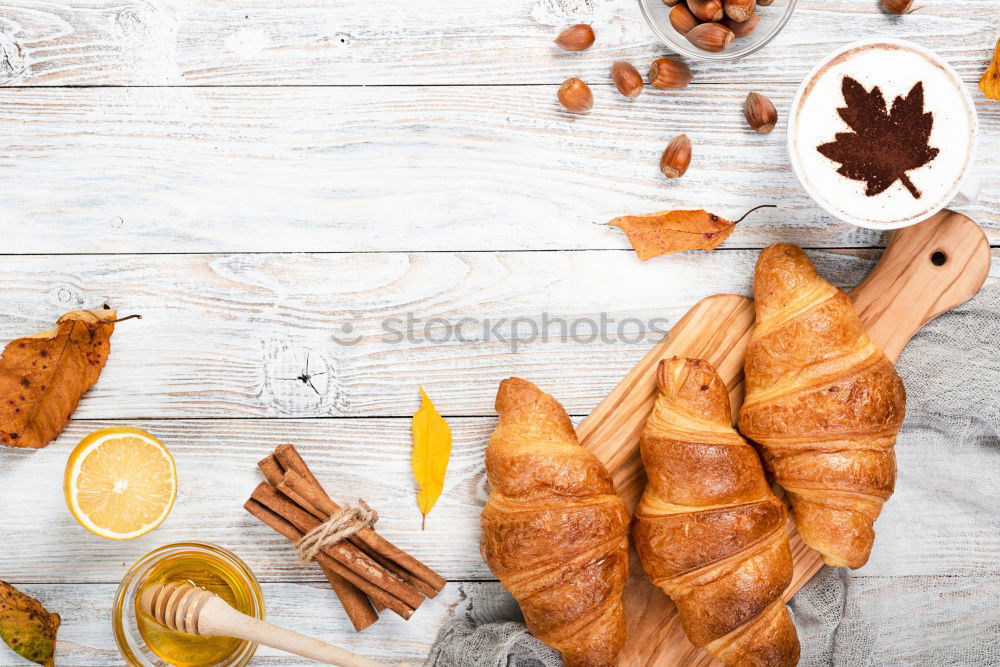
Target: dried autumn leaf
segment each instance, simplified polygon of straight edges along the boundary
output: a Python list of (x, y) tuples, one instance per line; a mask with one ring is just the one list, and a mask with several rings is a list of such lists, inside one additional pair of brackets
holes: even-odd
[(839, 115), (854, 132), (835, 133), (835, 141), (820, 145), (816, 149), (824, 156), (841, 164), (837, 172), (851, 180), (866, 181), (866, 196), (874, 196), (888, 189), (898, 179), (916, 199), (922, 194), (905, 172), (925, 165), (936, 157), (940, 151), (928, 144), (933, 124), (933, 114), (924, 110), (923, 82), (917, 82), (906, 97), (897, 95), (889, 111), (881, 91), (877, 85), (869, 92), (855, 79), (845, 75), (841, 85), (846, 106), (838, 109)]
[(995, 100), (1000, 100), (1000, 41), (998, 41), (994, 51), (993, 57), (988, 67), (979, 82), (979, 88), (987, 98)]
[(54, 665), (54, 655), (56, 635), (62, 619), (58, 614), (49, 612), (35, 599), (21, 592), (6, 582), (0, 581), (0, 638), (18, 654), (30, 661), (47, 666)]
[(9, 342), (0, 358), (0, 444), (23, 448), (43, 448), (60, 433), (76, 408), (80, 397), (96, 382), (107, 359), (116, 317), (116, 310), (107, 309), (99, 311), (78, 311), (68, 313), (59, 318), (53, 330)]
[(417, 498), (418, 506), (423, 515), (422, 528), (425, 527), (426, 517), (438, 499), (442, 491), (446, 469), (450, 456), (452, 440), (449, 426), (436, 410), (430, 399), (421, 386), (421, 405), (418, 411), (414, 414), (412, 423), (413, 443), (412, 463), (415, 477), (420, 487)]
[(736, 221), (730, 221), (703, 210), (674, 210), (638, 216), (624, 216), (616, 218), (607, 224), (621, 228), (625, 232), (639, 259), (643, 261), (662, 255), (694, 250), (710, 250), (721, 244), (732, 232), (736, 224), (758, 209), (775, 205), (762, 205), (750, 210)]

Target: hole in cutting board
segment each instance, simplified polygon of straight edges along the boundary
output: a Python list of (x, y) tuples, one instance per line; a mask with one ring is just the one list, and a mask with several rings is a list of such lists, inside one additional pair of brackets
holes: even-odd
[(933, 252), (930, 257), (931, 263), (936, 266), (942, 266), (948, 261), (948, 257), (946, 253), (942, 251), (938, 250)]

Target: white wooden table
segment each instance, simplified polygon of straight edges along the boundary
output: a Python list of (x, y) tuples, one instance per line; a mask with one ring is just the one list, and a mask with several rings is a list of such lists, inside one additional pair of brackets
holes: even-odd
[[(718, 292), (747, 292), (757, 249), (780, 240), (806, 245), (824, 273), (846, 286), (866, 274), (886, 237), (835, 222), (810, 203), (790, 172), (784, 146), (784, 117), (772, 135), (754, 135), (742, 120), (741, 101), (751, 88), (771, 96), (783, 115), (798, 82), (813, 63), (842, 42), (877, 35), (914, 39), (950, 60), (973, 89), (995, 42), (1000, 0), (917, 1), (917, 11), (903, 18), (883, 15), (876, 0), (803, 0), (783, 34), (763, 52), (734, 65), (693, 64), (695, 84), (681, 92), (646, 91), (634, 102), (617, 95), (606, 75), (612, 60), (627, 59), (642, 71), (666, 50), (655, 42), (632, 0), (509, 0), (502, 2), (329, 0), (124, 2), (29, 0), (0, 8), (0, 232), (0, 340), (45, 330), (64, 311), (108, 304), (144, 317), (116, 329), (109, 364), (63, 434), (44, 451), (0, 451), (0, 574), (63, 615), (58, 656), (62, 665), (112, 665), (121, 662), (110, 631), (110, 605), (118, 580), (129, 565), (155, 546), (186, 539), (216, 541), (243, 556), (264, 583), (270, 619), (377, 658), (421, 660), (445, 617), (458, 613), (488, 618), (511, 613), (512, 604), (478, 556), (478, 513), (487, 491), (482, 460), (497, 381), (517, 373), (553, 392), (577, 418), (585, 415), (646, 350), (653, 335), (583, 342), (559, 336), (511, 344), (509, 322), (493, 337), (465, 327), (464, 340), (393, 342), (383, 329), (388, 318), (461, 320), (625, 317), (670, 324), (701, 297)], [(363, 497), (380, 510), (382, 532), (453, 582), (406, 623), (390, 616), (355, 636), (318, 569), (299, 567), (287, 544), (240, 509), (259, 477), (253, 464), (274, 445), (294, 441), (338, 498)], [(61, 486), (66, 455), (84, 434), (117, 423), (146, 428), (167, 443), (179, 464), (180, 497), (164, 526), (128, 544), (103, 541), (80, 529), (65, 507)], [(760, 203), (779, 203), (742, 223), (720, 251), (663, 258), (640, 266), (620, 232), (603, 224), (618, 214), (702, 207), (731, 218)], [(422, 533), (409, 462), (409, 417), (418, 406), (417, 384), (423, 385), (454, 428), (454, 450), (443, 495)], [(982, 131), (977, 166), (985, 184), (980, 203), (966, 210), (1000, 246), (1000, 105), (975, 93)], [(685, 178), (669, 183), (656, 167), (666, 140), (684, 131), (693, 139), (695, 158)], [(587, 116), (569, 116), (554, 101), (558, 83), (577, 74), (592, 84), (597, 103)], [(563, 26), (592, 22), (599, 39), (585, 54), (559, 53), (550, 41)], [(262, 648), (254, 664), (295, 664), (289, 657)], [(0, 647), (0, 664), (21, 664)]]

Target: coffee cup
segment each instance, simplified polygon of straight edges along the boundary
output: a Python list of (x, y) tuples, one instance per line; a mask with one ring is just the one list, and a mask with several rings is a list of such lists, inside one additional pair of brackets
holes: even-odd
[(875, 229), (893, 229), (907, 226), (929, 218), (955, 200), (975, 201), (978, 186), (971, 174), (978, 125), (974, 103), (965, 86), (953, 68), (928, 49), (908, 41), (880, 38), (851, 43), (826, 57), (806, 77), (792, 101), (788, 125), (788, 146), (793, 170), (806, 192), (831, 215), (858, 226)]

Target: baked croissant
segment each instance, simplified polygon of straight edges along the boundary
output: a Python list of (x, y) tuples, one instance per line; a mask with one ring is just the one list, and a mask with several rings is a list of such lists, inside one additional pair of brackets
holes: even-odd
[(874, 540), (873, 524), (893, 490), (896, 474), (894, 443), (905, 414), (905, 389), (891, 362), (867, 336), (847, 295), (820, 277), (800, 247), (780, 243), (764, 250), (758, 258), (754, 281), (756, 323), (745, 358), (746, 398), (739, 417), (740, 431), (763, 447), (765, 463), (788, 494), (796, 526), (804, 541), (818, 551), (829, 566), (859, 568), (867, 562)]
[(500, 419), (486, 451), (486, 469), (492, 489), (481, 516), (482, 531), (481, 552), (488, 566), (519, 603), (531, 634), (561, 652), (566, 667), (613, 666), (626, 638), (622, 595), (628, 572), (628, 513), (625, 503), (616, 495), (610, 475), (598, 459), (579, 445), (572, 424), (561, 404), (529, 382), (512, 377), (501, 383), (495, 402)]
[(673, 358), (659, 362), (657, 381), (659, 394), (639, 440), (648, 482), (635, 513), (633, 532), (635, 546), (648, 577), (675, 601), (681, 621), (689, 640), (730, 666), (796, 665), (799, 657), (799, 642), (791, 617), (781, 597), (792, 579), (792, 560), (785, 526), (787, 519), (785, 507), (769, 488), (756, 451), (733, 428), (728, 391), (713, 367), (703, 360)]

